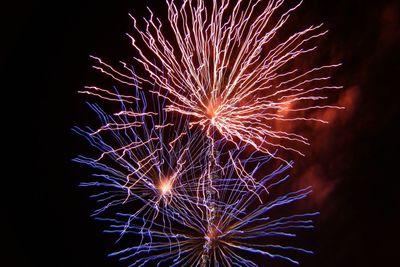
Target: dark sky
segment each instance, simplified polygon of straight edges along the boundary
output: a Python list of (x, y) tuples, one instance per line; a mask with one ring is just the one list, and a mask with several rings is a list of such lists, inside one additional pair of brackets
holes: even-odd
[[(95, 80), (88, 55), (93, 54), (117, 61), (135, 55), (124, 32), (130, 32), (132, 25), (127, 13), (132, 13), (139, 17), (144, 14), (146, 2), (162, 15), (166, 4), (155, 1), (85, 1), (66, 1), (22, 1), (2, 11), (3, 26), (0, 57), (2, 78), (4, 147), (3, 154), (7, 160), (3, 163), (2, 188), (4, 209), (2, 213), (2, 250), (6, 249), (0, 265), (9, 267), (58, 266), (119, 266), (115, 260), (105, 256), (113, 250), (113, 239), (101, 233), (101, 226), (88, 217), (95, 206), (78, 184), (89, 174), (71, 163), (70, 159), (80, 152), (80, 139), (72, 134), (70, 127), (84, 124), (92, 118), (84, 103), (85, 99), (75, 92)], [(326, 0), (306, 0), (303, 6), (296, 14), (295, 21), (306, 24), (324, 22), (330, 31), (321, 44), (321, 52), (344, 63), (334, 78), (345, 87), (336, 100), (347, 108), (345, 113), (333, 116), (331, 126), (315, 130), (312, 140), (316, 144), (299, 166), (298, 177), (310, 177), (316, 192), (310, 202), (322, 212), (316, 228), (304, 243), (316, 251), (316, 256), (302, 258), (304, 266), (340, 267), (345, 266), (395, 266), (398, 260), (400, 213), (398, 184), (399, 174), (399, 133), (397, 128), (399, 121), (400, 1)]]

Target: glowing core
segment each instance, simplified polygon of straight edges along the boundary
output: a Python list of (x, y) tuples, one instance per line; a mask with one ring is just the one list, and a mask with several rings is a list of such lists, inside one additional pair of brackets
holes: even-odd
[(218, 102), (210, 101), (207, 107), (206, 111), (206, 115), (210, 120), (212, 125), (214, 125), (216, 116), (217, 116), (217, 110), (219, 106)]
[(169, 180), (165, 180), (163, 181), (162, 181), (159, 187), (160, 190), (162, 195), (167, 195), (167, 194), (171, 193), (172, 185), (170, 181)]

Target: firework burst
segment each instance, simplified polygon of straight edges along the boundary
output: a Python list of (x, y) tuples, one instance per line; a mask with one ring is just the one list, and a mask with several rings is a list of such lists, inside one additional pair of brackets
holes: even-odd
[[(197, 1), (185, 0), (180, 8), (174, 1), (167, 1), (168, 9), (168, 24), (166, 28), (150, 11), (150, 17), (144, 20), (145, 25), (142, 31), (133, 15), (135, 35), (127, 35), (131, 38), (133, 47), (138, 51), (139, 57), (134, 58), (145, 68), (146, 76), (128, 75), (118, 71), (97, 58), (96, 68), (122, 82), (128, 84), (138, 80), (141, 85), (149, 83), (158, 85), (160, 89), (153, 92), (169, 100), (165, 111), (189, 115), (191, 119), (190, 126), (197, 125), (204, 129), (209, 138), (215, 138), (213, 128), (221, 136), (237, 145), (240, 141), (251, 144), (255, 149), (271, 155), (276, 148), (293, 151), (303, 155), (293, 143), (309, 144), (306, 137), (292, 132), (281, 131), (274, 126), (276, 122), (289, 123), (295, 121), (314, 121), (328, 123), (322, 119), (304, 115), (306, 111), (328, 108), (341, 108), (333, 105), (318, 105), (319, 101), (326, 99), (326, 91), (342, 87), (326, 84), (329, 79), (328, 70), (339, 66), (340, 64), (325, 65), (305, 70), (298, 67), (288, 68), (293, 61), (317, 49), (312, 43), (316, 39), (326, 34), (321, 25), (309, 27), (293, 34), (282, 42), (276, 37), (291, 15), (300, 6), (301, 0), (289, 10), (283, 10), (284, 0), (258, 1), (212, 1), (211, 7), (206, 5), (204, 0)], [(165, 34), (165, 30), (170, 30), (172, 34)]]
[[(236, 176), (232, 165), (225, 165), (224, 177), (215, 173), (214, 185), (222, 192), (218, 200), (214, 202), (216, 207), (214, 224), (210, 226), (206, 212), (208, 208), (206, 205), (200, 205), (182, 200), (183, 205), (172, 205), (169, 212), (180, 215), (173, 217), (173, 227), (166, 233), (163, 225), (159, 225), (157, 230), (153, 229), (151, 237), (142, 237), (139, 244), (111, 254), (118, 257), (123, 261), (129, 262), (130, 266), (252, 266), (257, 266), (257, 258), (248, 259), (246, 255), (255, 254), (262, 258), (267, 257), (279, 259), (296, 264), (300, 263), (292, 258), (293, 252), (311, 254), (313, 252), (286, 244), (295, 236), (296, 230), (312, 228), (312, 217), (319, 213), (296, 214), (284, 217), (278, 217), (274, 214), (274, 210), (304, 198), (312, 191), (309, 187), (297, 191), (274, 197), (265, 194), (265, 188), (271, 191), (285, 182), (289, 177), (283, 173), (291, 166), (284, 164), (274, 171), (262, 177), (256, 190), (260, 195), (248, 191)], [(118, 214), (118, 218), (99, 218), (110, 225), (106, 232), (116, 234), (140, 235), (143, 228), (136, 225), (132, 222), (127, 227), (126, 218), (131, 218), (131, 214)], [(248, 167), (255, 163), (259, 163), (261, 159), (251, 156), (242, 163)], [(258, 202), (259, 195), (268, 200), (264, 203)], [(208, 254), (203, 253), (206, 247), (211, 248)], [(259, 168), (250, 167), (255, 171)], [(141, 223), (138, 218), (136, 223)]]

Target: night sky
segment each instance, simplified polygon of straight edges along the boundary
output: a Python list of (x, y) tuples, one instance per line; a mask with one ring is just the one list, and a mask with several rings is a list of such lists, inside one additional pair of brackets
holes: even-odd
[[(147, 4), (161, 17), (166, 13), (164, 1), (131, 0), (127, 1), (70, 1), (22, 1), (2, 11), (3, 26), (0, 57), (2, 81), (3, 131), (3, 171), (1, 186), (4, 198), (1, 216), (2, 226), (1, 242), (5, 255), (0, 260), (0, 265), (5, 267), (58, 266), (124, 266), (106, 255), (114, 249), (114, 238), (101, 233), (103, 226), (89, 217), (96, 206), (88, 197), (88, 192), (77, 185), (89, 176), (90, 171), (71, 162), (72, 158), (88, 149), (85, 141), (72, 133), (71, 126), (84, 125), (94, 118), (84, 101), (89, 100), (76, 92), (89, 83), (101, 85), (101, 78), (92, 70), (89, 55), (93, 54), (115, 62), (132, 58), (135, 54), (124, 32), (131, 32), (133, 27), (128, 12), (140, 17), (146, 15)], [(399, 144), (400, 50), (400, 1), (330, 0), (306, 0), (293, 19), (292, 25), (307, 26), (324, 22), (329, 32), (319, 43), (319, 53), (331, 61), (342, 62), (343, 66), (333, 76), (335, 83), (343, 85), (344, 89), (332, 97), (336, 103), (346, 107), (345, 111), (320, 114), (332, 122), (327, 126), (316, 126), (309, 130), (312, 146), (306, 152), (307, 156), (299, 160), (292, 174), (300, 184), (312, 184), (315, 192), (303, 205), (304, 209), (317, 209), (322, 213), (316, 220), (317, 228), (306, 233), (301, 241), (304, 247), (314, 250), (316, 255), (299, 257), (304, 266), (334, 267), (349, 266), (398, 266), (400, 214), (399, 187)]]

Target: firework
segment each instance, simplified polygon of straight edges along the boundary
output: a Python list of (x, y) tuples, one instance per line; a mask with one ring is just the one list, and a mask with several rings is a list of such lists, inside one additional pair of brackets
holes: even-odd
[[(326, 91), (342, 87), (328, 85), (329, 76), (325, 72), (341, 64), (325, 65), (303, 70), (291, 62), (317, 49), (311, 42), (326, 34), (321, 25), (309, 27), (293, 34), (282, 42), (275, 37), (288, 20), (293, 11), (300, 7), (301, 1), (289, 10), (283, 10), (284, 0), (258, 1), (212, 1), (212, 7), (207, 7), (204, 0), (195, 1), (185, 0), (180, 8), (174, 1), (167, 1), (168, 9), (168, 22), (166, 26), (150, 12), (150, 17), (144, 20), (143, 31), (133, 16), (135, 35), (128, 34), (139, 56), (134, 59), (143, 66), (147, 75), (143, 76), (124, 74), (126, 63), (122, 63), (124, 67), (120, 72), (97, 58), (96, 68), (117, 80), (126, 84), (138, 81), (143, 86), (147, 83), (158, 85), (160, 89), (153, 92), (169, 100), (165, 110), (190, 116), (191, 126), (197, 125), (203, 128), (209, 138), (215, 138), (214, 129), (221, 136), (237, 145), (241, 141), (252, 145), (255, 149), (271, 155), (276, 148), (293, 151), (303, 155), (301, 151), (295, 147), (293, 143), (309, 144), (307, 138), (299, 134), (280, 130), (275, 127), (276, 122), (289, 123), (296, 121), (317, 121), (323, 123), (328, 123), (320, 118), (305, 115), (306, 111), (328, 108), (341, 108), (333, 105), (320, 105), (319, 101), (326, 99)], [(173, 34), (164, 34), (164, 28), (171, 30)]]
[[(245, 256), (253, 254), (263, 257), (276, 258), (296, 264), (299, 262), (287, 255), (296, 252), (311, 254), (311, 251), (287, 245), (291, 238), (296, 237), (295, 230), (312, 228), (312, 217), (319, 213), (296, 214), (284, 217), (277, 217), (272, 214), (274, 210), (304, 198), (311, 192), (311, 188), (306, 188), (279, 196), (273, 197), (265, 194), (265, 188), (270, 191), (284, 183), (289, 177), (283, 173), (291, 166), (283, 165), (260, 179), (255, 193), (248, 191), (235, 175), (233, 165), (225, 165), (225, 174), (221, 176), (215, 173), (214, 185), (222, 192), (218, 200), (214, 201), (216, 208), (214, 224), (210, 226), (206, 211), (208, 207), (183, 200), (181, 205), (174, 205), (170, 208), (172, 213), (181, 215), (173, 218), (172, 228), (166, 233), (162, 225), (157, 225), (158, 229), (153, 229), (151, 237), (141, 238), (139, 244), (111, 254), (132, 266), (253, 266), (257, 266), (257, 258)], [(131, 214), (118, 214), (118, 218), (99, 218), (110, 225), (106, 232), (120, 235), (122, 232), (128, 235), (139, 236), (143, 228), (131, 222), (129, 226), (126, 225), (126, 218), (132, 218)], [(254, 162), (260, 163), (260, 158), (249, 157), (242, 164), (251, 166)], [(260, 196), (269, 200), (263, 203), (258, 200)], [(205, 246), (210, 248), (209, 253), (204, 254)], [(284, 245), (277, 242), (278, 238)], [(138, 218), (136, 223), (142, 223)]]
[[(94, 157), (79, 156), (74, 160), (98, 170), (94, 181), (81, 184), (98, 190), (93, 196), (103, 205), (93, 215), (110, 226), (106, 232), (119, 234), (118, 240), (134, 235), (137, 244), (112, 254), (134, 266), (154, 265), (185, 266), (257, 266), (257, 260), (249, 260), (247, 255), (252, 254), (282, 259), (298, 264), (286, 251), (313, 253), (307, 250), (276, 242), (276, 238), (285, 239), (295, 236), (294, 229), (312, 228), (311, 217), (318, 213), (302, 213), (283, 217), (276, 215), (275, 210), (307, 197), (311, 192), (310, 187), (287, 193), (280, 193), (289, 176), (283, 175), (293, 164), (279, 155), (277, 151), (291, 151), (303, 155), (297, 144), (309, 145), (308, 138), (290, 130), (282, 130), (278, 124), (306, 121), (327, 122), (312, 115), (314, 110), (341, 107), (326, 104), (327, 91), (342, 88), (329, 84), (329, 72), (341, 64), (328, 64), (305, 69), (294, 62), (317, 49), (313, 41), (326, 34), (321, 25), (309, 27), (282, 39), (279, 34), (291, 15), (300, 5), (300, 0), (290, 8), (285, 7), (284, 0), (252, 1), (212, 0), (207, 6), (204, 0), (186, 0), (179, 6), (172, 0), (167, 0), (168, 22), (166, 27), (151, 13), (142, 26), (132, 15), (135, 33), (128, 35), (137, 53), (135, 60), (141, 68), (139, 75), (128, 63), (122, 62), (119, 69), (94, 56), (94, 68), (131, 91), (125, 94), (95, 86), (88, 86), (81, 92), (119, 107), (112, 115), (94, 104), (89, 104), (101, 120), (101, 126), (94, 129), (74, 128), (75, 132), (84, 136), (100, 153)], [(275, 197), (270, 191), (277, 187), (281, 188)], [(282, 164), (272, 172), (265, 171), (278, 164)]]

